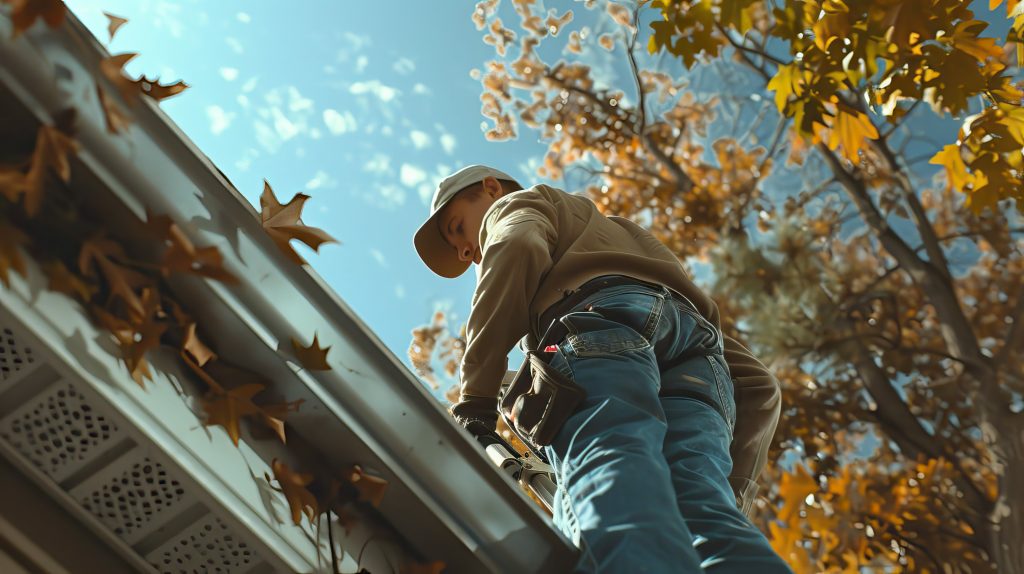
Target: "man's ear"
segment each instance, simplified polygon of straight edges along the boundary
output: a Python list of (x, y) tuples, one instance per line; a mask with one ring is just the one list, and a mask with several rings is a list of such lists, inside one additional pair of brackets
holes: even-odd
[(502, 195), (503, 189), (501, 183), (494, 176), (486, 176), (482, 182), (484, 188), (492, 198), (496, 198)]

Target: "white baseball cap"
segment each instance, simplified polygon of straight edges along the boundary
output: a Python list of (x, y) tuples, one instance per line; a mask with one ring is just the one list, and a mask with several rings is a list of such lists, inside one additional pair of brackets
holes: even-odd
[(517, 181), (512, 177), (499, 170), (484, 165), (474, 164), (461, 169), (443, 179), (434, 194), (431, 204), (430, 216), (421, 226), (414, 236), (414, 245), (420, 257), (433, 272), (445, 278), (456, 278), (467, 270), (471, 262), (460, 260), (456, 251), (444, 238), (436, 222), (436, 215), (458, 192), (469, 186), (482, 181), (488, 175), (500, 180)]

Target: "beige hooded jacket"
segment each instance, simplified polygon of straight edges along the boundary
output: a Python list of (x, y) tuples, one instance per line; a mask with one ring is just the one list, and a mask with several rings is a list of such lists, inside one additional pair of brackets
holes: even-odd
[[(673, 253), (645, 229), (625, 218), (603, 215), (590, 199), (541, 184), (500, 197), (485, 213), (479, 236), (482, 258), (477, 268), (477, 282), (467, 326), (467, 345), (460, 369), (461, 380), (460, 399), (450, 410), (455, 417), (480, 415), (496, 422), (496, 399), (508, 366), (507, 354), (530, 331), (535, 341), (540, 333), (538, 317), (551, 305), (589, 279), (605, 274), (622, 274), (667, 286), (687, 296), (713, 325), (721, 329), (718, 306), (692, 282)], [(749, 516), (758, 489), (757, 478), (766, 464), (768, 449), (780, 417), (781, 395), (778, 380), (750, 351), (731, 337), (724, 336), (724, 356), (734, 381), (737, 418), (731, 450), (733, 466), (730, 482), (742, 511)]]

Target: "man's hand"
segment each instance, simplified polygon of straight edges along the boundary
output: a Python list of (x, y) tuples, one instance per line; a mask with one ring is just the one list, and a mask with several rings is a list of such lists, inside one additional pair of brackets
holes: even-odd
[(460, 401), (450, 406), (449, 411), (458, 424), (469, 430), (469, 425), (475, 421), (483, 425), (492, 432), (496, 429), (498, 416), (496, 397), (480, 397), (469, 395), (461, 395)]

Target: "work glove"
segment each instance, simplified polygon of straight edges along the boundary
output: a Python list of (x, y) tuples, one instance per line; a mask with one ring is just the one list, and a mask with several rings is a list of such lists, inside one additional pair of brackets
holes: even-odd
[(460, 426), (464, 427), (475, 436), (479, 436), (472, 430), (483, 428), (493, 432), (496, 428), (498, 416), (496, 397), (481, 397), (469, 395), (462, 395), (459, 401), (449, 408), (449, 412)]
[[(449, 412), (458, 423), (469, 431), (469, 422), (478, 421), (487, 427), (490, 431), (495, 431), (499, 414), (497, 397), (488, 397), (460, 394), (460, 400), (449, 408)], [(501, 382), (502, 389), (508, 385), (516, 375), (516, 371), (507, 370)]]

